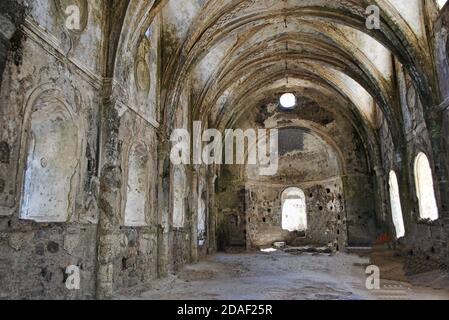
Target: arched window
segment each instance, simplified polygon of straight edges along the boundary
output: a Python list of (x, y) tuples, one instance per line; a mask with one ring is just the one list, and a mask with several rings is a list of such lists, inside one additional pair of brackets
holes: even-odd
[(199, 194), (198, 203), (198, 222), (197, 226), (198, 230), (198, 238), (200, 245), (204, 244), (204, 241), (206, 237), (206, 210), (205, 195), (205, 191), (204, 193), (201, 189), (201, 193)]
[(185, 198), (186, 178), (183, 166), (176, 166), (174, 170), (173, 177), (173, 226), (176, 228), (184, 228), (185, 206)]
[(136, 227), (145, 226), (147, 225), (146, 212), (149, 187), (149, 170), (150, 156), (147, 147), (142, 143), (137, 143), (131, 147), (129, 153), (127, 187), (127, 194), (125, 210), (125, 226)]
[(77, 172), (79, 156), (78, 127), (69, 110), (58, 101), (50, 99), (46, 100), (41, 99), (34, 107), (29, 120), (29, 129), (26, 141), (27, 155), (20, 218), (27, 220), (32, 220), (38, 222), (66, 222), (73, 210), (74, 196), (76, 194)]
[(292, 187), (285, 190), (282, 194), (281, 201), (282, 199), (282, 229), (292, 232), (295, 231), (303, 231), (307, 230), (307, 214), (306, 209), (305, 194), (301, 189)]
[(417, 157), (415, 161), (415, 176), (416, 190), (419, 203), (420, 217), (423, 219), (428, 219), (432, 221), (437, 220), (439, 216), (438, 211), (434, 190), (434, 185), (431, 167), (427, 157), (424, 153), (420, 153)]
[(437, 0), (437, 2), (439, 9), (442, 9), (445, 5), (447, 2), (447, 0)]
[(398, 239), (405, 236), (405, 230), (402, 211), (401, 204), (399, 189), (398, 180), (396, 175), (394, 171), (391, 170), (389, 180), (390, 197), (392, 216), (393, 223), (395, 227), (396, 232), (396, 236)]

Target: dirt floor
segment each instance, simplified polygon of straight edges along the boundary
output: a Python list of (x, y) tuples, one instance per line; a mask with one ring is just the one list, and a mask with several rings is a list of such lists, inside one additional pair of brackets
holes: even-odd
[(370, 258), (364, 258), (359, 255), (340, 253), (336, 255), (305, 253), (286, 253), (282, 251), (266, 253), (218, 254), (207, 258), (199, 263), (187, 266), (176, 276), (172, 275), (165, 279), (157, 281), (149, 285), (129, 289), (116, 295), (115, 299), (173, 300), (175, 299), (192, 300), (308, 300), (368, 300), (387, 299), (414, 300), (421, 299), (444, 300), (449, 299), (449, 275), (440, 271), (424, 274), (410, 278), (405, 276), (401, 270), (401, 262), (389, 254), (378, 254), (374, 260), (380, 264), (382, 281), (380, 290), (367, 290), (365, 270), (370, 263)]

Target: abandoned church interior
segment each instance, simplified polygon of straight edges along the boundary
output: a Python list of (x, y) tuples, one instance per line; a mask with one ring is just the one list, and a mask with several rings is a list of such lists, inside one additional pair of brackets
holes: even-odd
[[(0, 0), (0, 299), (347, 299), (428, 298), (449, 299), (449, 6), (442, 0)], [(172, 134), (177, 128), (192, 133), (194, 122), (223, 135), (228, 130), (277, 130), (277, 171), (269, 176), (261, 174), (262, 163), (233, 164), (194, 162), (175, 164), (171, 158), (173, 143)], [(384, 287), (366, 288), (366, 268), (378, 266), (382, 284), (397, 284), (404, 292), (390, 292)], [(245, 157), (256, 147), (247, 135)]]

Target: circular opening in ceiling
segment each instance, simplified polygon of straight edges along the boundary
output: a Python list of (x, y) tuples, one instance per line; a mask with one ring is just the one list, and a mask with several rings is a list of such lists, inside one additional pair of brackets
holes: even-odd
[(294, 94), (290, 93), (284, 93), (280, 98), (280, 103), (283, 108), (290, 109), (294, 108), (296, 105), (296, 98)]

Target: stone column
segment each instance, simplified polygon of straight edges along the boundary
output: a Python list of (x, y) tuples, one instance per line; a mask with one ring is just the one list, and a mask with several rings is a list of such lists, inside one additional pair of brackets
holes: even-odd
[(0, 88), (1, 86), (2, 76), (5, 68), (9, 50), (10, 48), (10, 40), (15, 32), (16, 28), (12, 21), (8, 18), (2, 14), (0, 14)]
[(208, 220), (209, 230), (208, 235), (209, 247), (208, 245), (209, 254), (214, 254), (217, 250), (217, 240), (216, 236), (217, 226), (217, 209), (215, 203), (215, 182), (216, 178), (215, 171), (212, 167), (208, 171), (208, 175), (207, 179), (208, 183), (208, 214), (209, 222)]
[(113, 281), (115, 249), (119, 244), (119, 221), (121, 206), (122, 171), (120, 160), (120, 149), (118, 136), (120, 123), (120, 119), (117, 111), (112, 102), (107, 102), (102, 106), (101, 123), (101, 133), (102, 141), (101, 148), (102, 152), (99, 203), (99, 214), (98, 237), (97, 239), (98, 249), (97, 282), (96, 295), (98, 299), (107, 299), (112, 297), (113, 291)]
[(191, 235), (190, 237), (191, 241), (190, 249), (191, 262), (198, 262), (198, 201), (201, 196), (198, 192), (198, 180), (200, 175), (199, 170), (199, 166), (192, 170), (191, 178), (192, 176), (191, 183), (191, 195), (190, 199), (191, 203), (190, 207), (191, 213), (190, 229)]
[(449, 133), (449, 127), (445, 126), (448, 122), (449, 114), (449, 108), (443, 105), (441, 106), (434, 107), (431, 113), (428, 117), (427, 122), (431, 143), (433, 158), (435, 181), (435, 186), (437, 186), (437, 198), (439, 205), (440, 219), (449, 219), (449, 183), (448, 179), (449, 173), (449, 151), (447, 150), (448, 146), (446, 144), (445, 138)]
[(158, 272), (158, 276), (162, 278), (168, 276), (169, 250), (169, 238), (170, 234), (169, 215), (169, 202), (170, 180), (170, 162), (167, 143), (160, 139), (159, 148), (159, 174), (158, 201)]
[(380, 225), (387, 223), (386, 218), (388, 215), (389, 209), (388, 211), (387, 205), (388, 201), (386, 187), (386, 173), (382, 167), (376, 167), (374, 168), (376, 175), (376, 180), (375, 184), (377, 187), (377, 192), (375, 192), (375, 199), (377, 204), (376, 208), (377, 214), (377, 223)]

